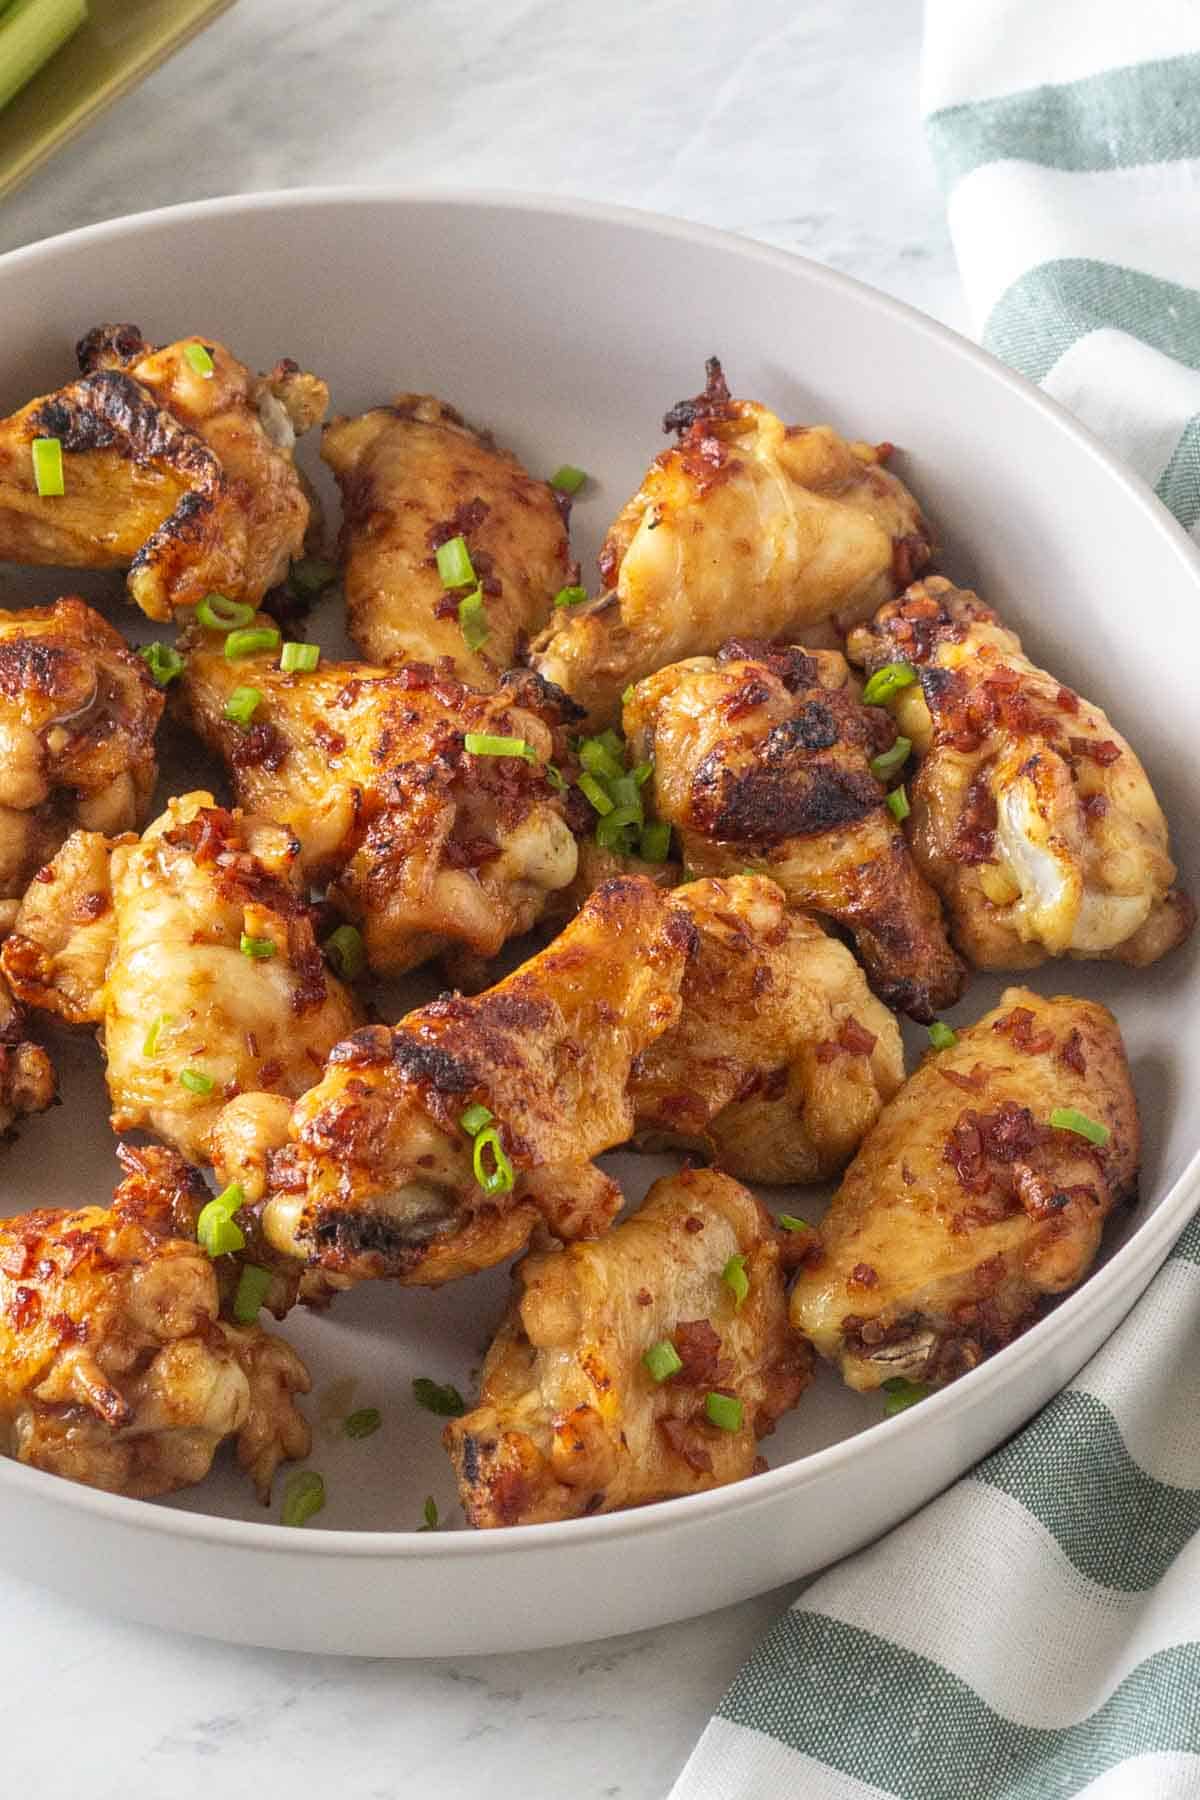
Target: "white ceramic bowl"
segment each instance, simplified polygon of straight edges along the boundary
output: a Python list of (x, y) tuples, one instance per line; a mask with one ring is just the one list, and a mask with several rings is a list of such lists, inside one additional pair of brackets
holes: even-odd
[[(971, 345), (878, 293), (789, 255), (704, 229), (612, 209), (497, 194), (294, 192), (189, 205), (76, 232), (0, 259), (0, 410), (67, 378), (73, 340), (96, 321), (134, 318), (153, 340), (210, 331), (262, 368), (286, 353), (328, 377), (338, 409), (361, 408), (401, 388), (436, 391), (487, 423), (542, 472), (570, 460), (598, 476), (574, 517), (579, 551), (588, 558), (655, 447), (663, 408), (701, 385), (704, 356), (720, 353), (736, 392), (764, 400), (791, 421), (831, 421), (851, 435), (897, 442), (903, 470), (936, 521), (948, 573), (975, 583), (1020, 627), (1033, 654), (1107, 707), (1148, 763), (1186, 860), (1192, 834), (1200, 558), (1158, 502), (1058, 407)], [(348, 1295), (328, 1318), (287, 1322), (316, 1375), (314, 1455), (331, 1493), (319, 1526), (293, 1531), (265, 1521), (227, 1468), (171, 1504), (149, 1505), (89, 1491), (7, 1462), (0, 1464), (0, 1560), (16, 1571), (122, 1613), (219, 1637), (289, 1648), (367, 1654), (468, 1653), (555, 1644), (620, 1632), (718, 1607), (820, 1567), (888, 1529), (1004, 1438), (1078, 1370), (1145, 1287), (1196, 1202), (1200, 1056), (1194, 947), (1148, 972), (1052, 965), (1033, 980), (1107, 999), (1125, 1030), (1145, 1115), (1147, 1148), (1142, 1201), (1113, 1231), (1105, 1266), (1025, 1337), (951, 1388), (893, 1420), (825, 1372), (769, 1445), (770, 1472), (731, 1488), (630, 1513), (496, 1533), (416, 1533), (426, 1493), (457, 1518), (436, 1421), (412, 1405), (408, 1381), (419, 1372), (468, 1385), (504, 1295), (499, 1272), (432, 1294), (375, 1286)], [(0, 1164), (3, 1209), (104, 1200), (116, 1176), (95, 1049), (80, 1043), (65, 1051), (67, 1109), (32, 1122)], [(111, 582), (24, 572), (5, 578), (6, 599), (112, 588)], [(364, 1402), (381, 1405), (385, 1429), (364, 1443), (338, 1436), (338, 1420)], [(997, 983), (977, 980), (957, 1016), (967, 1019), (994, 1001)], [(642, 1158), (615, 1159), (636, 1194), (652, 1172)], [(118, 599), (111, 613), (135, 636), (142, 620)]]

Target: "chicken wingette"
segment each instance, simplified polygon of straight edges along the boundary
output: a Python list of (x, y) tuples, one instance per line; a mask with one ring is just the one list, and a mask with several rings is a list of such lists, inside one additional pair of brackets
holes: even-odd
[(688, 1169), (655, 1183), (638, 1213), (597, 1241), (535, 1249), (516, 1266), (511, 1308), (483, 1364), (479, 1405), (447, 1426), (443, 1438), (454, 1463), (466, 1517), (476, 1528), (528, 1524), (612, 1511), (720, 1486), (750, 1476), (758, 1465), (757, 1442), (798, 1400), (811, 1376), (811, 1352), (789, 1330), (778, 1237), (767, 1212), (745, 1188), (721, 1173)]
[(114, 1131), (143, 1129), (160, 1136), (194, 1163), (210, 1161), (210, 1131), (224, 1102), (245, 1089), (297, 1096), (320, 1077), (327, 1053), (362, 1017), (349, 993), (325, 966), (296, 869), (296, 844), (288, 830), (215, 807), (210, 794), (198, 792), (175, 799), (140, 839), (109, 840), (97, 834), (76, 833), (30, 887), (3, 953), (3, 968), (18, 998), (74, 1025), (97, 1024), (102, 1038)]
[(234, 1437), (238, 1461), (265, 1503), (279, 1462), (307, 1455), (311, 1435), (293, 1400), (311, 1385), (303, 1364), (288, 1344), (254, 1326), (237, 1326), (220, 1317), (216, 1266), (195, 1240), (196, 1222), (208, 1194), (189, 1169), (169, 1151), (120, 1149), (126, 1172), (110, 1207), (87, 1206), (75, 1211), (44, 1209), (0, 1220), (0, 1451), (26, 1464), (83, 1483), (141, 1499), (162, 1495), (203, 1480), (222, 1441)]
[(858, 688), (841, 654), (733, 640), (715, 657), (698, 657), (667, 667), (636, 685), (624, 708), (625, 732), (637, 762), (653, 762), (651, 790), (657, 815), (677, 828), (687, 866), (694, 874), (724, 876), (749, 867), (778, 883), (792, 905), (824, 914), (849, 930), (874, 990), (889, 1004), (925, 1021), (958, 999), (966, 972), (947, 939), (938, 898), (919, 873), (875, 770), (894, 752), (895, 728), (882, 709), (862, 705)]
[(838, 633), (902, 589), (930, 557), (931, 540), (917, 504), (903, 484), (883, 466), (889, 447), (847, 442), (826, 426), (789, 427), (761, 404), (731, 399), (718, 361), (711, 359), (705, 392), (668, 412), (663, 429), (679, 433), (677, 443), (656, 457), (637, 492), (610, 528), (599, 562), (604, 592), (592, 601), (558, 610), (532, 648), (531, 664), (585, 707), (591, 726), (606, 726), (618, 715), (625, 686), (681, 658), (712, 653), (733, 633), (811, 641), (818, 625)]
[(1195, 924), (1195, 908), (1176, 883), (1165, 820), (1139, 759), (1100, 709), (1027, 660), (1018, 637), (974, 594), (937, 577), (915, 585), (850, 637), (849, 654), (872, 675), (895, 664), (906, 684), (895, 692), (893, 708), (900, 731), (911, 741), (921, 766), (911, 791), (910, 837), (919, 867), (944, 900), (955, 942), (972, 963), (988, 969), (1029, 969), (1054, 956), (1109, 959), (1143, 967), (1179, 944)]
[[(532, 479), (513, 454), (464, 422), (458, 412), (429, 395), (402, 394), (392, 403), (353, 417), (336, 417), (323, 429), (322, 456), (338, 478), (343, 500), (342, 554), (349, 633), (363, 655), (380, 664), (447, 660), (460, 679), (480, 688), (493, 688), (499, 675), (518, 660), (530, 637), (548, 621), (556, 595), (571, 579), (564, 508), (547, 482)], [(438, 568), (438, 549), (461, 538), (469, 560), (444, 579)]]
[(883, 1112), (850, 1166), (820, 1228), (822, 1255), (801, 1267), (791, 1298), (792, 1323), (861, 1390), (898, 1378), (939, 1385), (966, 1371), (1031, 1324), (1045, 1298), (1067, 1291), (1085, 1276), (1097, 1253), (1105, 1220), (1115, 1205), (1134, 1196), (1139, 1166), (1139, 1119), (1120, 1033), (1106, 1007), (1070, 997), (1046, 999), (1023, 988), (1009, 988), (1000, 1004), (941, 1051), (932, 1051)]
[(53, 1067), (45, 1050), (27, 1038), (24, 1011), (15, 1001), (4, 979), (0, 975), (0, 1142), (7, 1141), (21, 1118), (48, 1110), (57, 1097), (57, 1085)]
[[(528, 670), (508, 674), (494, 693), (480, 693), (422, 663), (391, 671), (365, 664), (324, 660), (311, 672), (283, 673), (276, 648), (231, 661), (218, 635), (195, 632), (181, 683), (183, 703), (193, 727), (227, 763), (240, 804), (289, 826), (299, 839), (301, 867), (310, 881), (329, 884), (330, 902), (362, 931), (368, 960), (380, 973), (399, 974), (454, 944), (487, 958), (537, 922), (551, 894), (572, 882), (578, 858), (559, 766), (570, 758), (566, 729), (577, 711)], [(229, 713), (238, 693), (251, 695), (253, 709), (243, 722)]]
[[(152, 619), (168, 620), (177, 609), (194, 607), (210, 590), (252, 605), (287, 574), (290, 561), (301, 553), (310, 521), (310, 499), (292, 457), (295, 439), (324, 416), (329, 395), (323, 382), (284, 359), (265, 375), (255, 376), (218, 341), (195, 336), (155, 349), (132, 324), (98, 326), (76, 346), (81, 377), (0, 422), (0, 561), (73, 567), (126, 568), (129, 597)], [(58, 443), (55, 465), (49, 482), (34, 469), (35, 441)]]

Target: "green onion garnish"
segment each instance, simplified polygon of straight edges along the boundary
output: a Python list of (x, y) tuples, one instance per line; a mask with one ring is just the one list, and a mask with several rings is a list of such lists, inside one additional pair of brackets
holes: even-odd
[(354, 980), (363, 973), (368, 963), (362, 933), (354, 925), (344, 924), (335, 929), (324, 942), (323, 950), (333, 964), (336, 973), (344, 980)]
[(616, 760), (623, 770), (624, 766), (625, 746), (623, 740), (613, 728), (606, 728), (595, 741), (606, 747), (610, 753)]
[(436, 560), (439, 577), (446, 588), (451, 589), (475, 584), (476, 576), (465, 537), (458, 535), (439, 546), (436, 553)]
[(466, 1404), (458, 1390), (451, 1384), (439, 1384), (428, 1378), (420, 1377), (412, 1381), (413, 1395), (418, 1404), (436, 1415), (446, 1417), (459, 1417), (466, 1411)]
[(433, 1497), (429, 1496), (425, 1500), (423, 1510), (423, 1517), (424, 1523), (417, 1529), (422, 1532), (439, 1530), (439, 1518), (437, 1504)]
[(173, 1016), (163, 1011), (152, 1022), (147, 1032), (143, 1043), (142, 1052), (145, 1057), (152, 1058), (157, 1054), (159, 1045), (160, 1033), (174, 1022)]
[(274, 957), (278, 948), (271, 938), (254, 937), (243, 932), (240, 937), (239, 947), (242, 954), (252, 959), (268, 959)]
[(241, 1250), (245, 1244), (244, 1234), (232, 1216), (244, 1202), (244, 1193), (241, 1184), (234, 1182), (207, 1203), (201, 1210), (196, 1223), (196, 1240), (211, 1258)]
[(585, 772), (579, 779), (578, 786), (598, 813), (604, 815), (612, 811), (614, 803), (599, 781), (589, 773)]
[(303, 594), (310, 596), (318, 594), (335, 581), (338, 572), (335, 564), (319, 558), (303, 557), (292, 563), (288, 577), (289, 583)]
[(599, 847), (606, 849), (619, 849), (627, 853), (631, 846), (624, 836), (626, 832), (640, 828), (643, 822), (644, 814), (640, 803), (614, 806), (598, 821), (595, 832), (595, 840)]
[(683, 1363), (673, 1343), (668, 1339), (664, 1339), (648, 1347), (643, 1355), (642, 1360), (644, 1366), (655, 1381), (661, 1383), (683, 1368)]
[(808, 1221), (799, 1216), (784, 1213), (778, 1216), (778, 1224), (789, 1232), (813, 1230)]
[(185, 666), (184, 658), (172, 647), (158, 642), (151, 642), (139, 647), (138, 654), (145, 662), (154, 681), (160, 687), (165, 687), (182, 673)]
[(463, 598), (458, 605), (458, 620), (464, 640), (471, 651), (478, 651), (490, 636), (490, 622), (486, 613), (484, 596), (481, 587), (477, 586)]
[(571, 606), (584, 602), (588, 597), (587, 588), (581, 585), (571, 585), (562, 587), (555, 596), (553, 604), (556, 608)]
[(671, 827), (668, 822), (656, 821), (644, 825), (640, 834), (639, 851), (640, 858), (648, 863), (660, 864), (666, 862), (670, 849)]
[(246, 1325), (255, 1323), (273, 1279), (272, 1272), (254, 1264), (244, 1264), (241, 1270), (233, 1304), (233, 1315), (236, 1322)]
[(215, 1085), (214, 1078), (199, 1070), (188, 1067), (180, 1071), (178, 1079), (186, 1090), (197, 1095), (206, 1096), (212, 1093)]
[(33, 438), (31, 447), (34, 478), (37, 494), (42, 497), (61, 497), (65, 495), (65, 487), (62, 448), (59, 438)]
[(897, 822), (901, 822), (909, 816), (911, 808), (905, 788), (901, 786), (892, 790), (886, 797), (886, 803), (889, 810)]
[(290, 1478), (285, 1487), (281, 1512), (281, 1524), (291, 1527), (300, 1527), (324, 1508), (326, 1501), (326, 1492), (323, 1477), (315, 1471), (304, 1471)]
[(344, 1426), (345, 1436), (354, 1439), (363, 1439), (373, 1434), (381, 1428), (382, 1419), (380, 1409), (373, 1407), (365, 1407), (357, 1410), (347, 1417)]
[(466, 733), (464, 740), (465, 749), (472, 755), (499, 757), (520, 757), (531, 762), (536, 760), (536, 754), (531, 745), (523, 739), (482, 733)]
[(1068, 1131), (1084, 1138), (1098, 1147), (1104, 1147), (1112, 1136), (1109, 1127), (1101, 1122), (1094, 1120), (1075, 1108), (1065, 1107), (1055, 1109), (1050, 1113), (1049, 1122), (1053, 1128)]
[[(488, 1196), (508, 1193), (513, 1189), (515, 1177), (513, 1168), (503, 1148), (497, 1129), (492, 1125), (475, 1134), (472, 1163), (475, 1179)], [(484, 1153), (490, 1149), (492, 1153), (492, 1165), (489, 1170)]]
[(865, 705), (882, 705), (904, 688), (916, 682), (916, 673), (912, 666), (903, 662), (892, 662), (883, 666), (870, 677), (864, 688), (862, 698)]
[(615, 781), (625, 775), (623, 756), (615, 753), (600, 737), (594, 737), (582, 740), (579, 749), (579, 759), (585, 769), (600, 780)]
[(624, 689), (621, 697), (623, 706), (627, 706), (633, 698), (635, 690), (635, 683), (630, 682)]
[(185, 359), (196, 374), (205, 378), (212, 378), (215, 371), (215, 364), (209, 350), (199, 343), (190, 343), (184, 346), (183, 352)]
[(654, 771), (654, 763), (652, 758), (635, 766), (630, 772), (630, 777), (638, 788), (643, 787)]
[(885, 781), (898, 771), (907, 760), (912, 748), (911, 739), (899, 735), (889, 749), (872, 759), (869, 765), (871, 773), (880, 781)]
[(937, 1050), (947, 1049), (954, 1046), (957, 1041), (957, 1035), (955, 1031), (940, 1020), (935, 1022), (928, 1027), (928, 1035), (932, 1047)]
[(249, 726), (264, 697), (260, 690), (252, 686), (239, 686), (232, 691), (223, 711), (223, 716), (228, 720), (244, 728)]
[(281, 642), (281, 634), (277, 628), (256, 627), (231, 631), (225, 640), (224, 653), (229, 660), (237, 660), (254, 654), (260, 651), (275, 651)]
[(886, 1397), (884, 1407), (885, 1417), (891, 1417), (927, 1397), (931, 1390), (928, 1384), (912, 1381), (902, 1377), (893, 1377), (880, 1384)]
[(225, 632), (247, 626), (254, 617), (255, 610), (253, 606), (231, 600), (222, 594), (213, 592), (204, 596), (196, 607), (196, 619), (206, 629)]
[(709, 1421), (723, 1431), (734, 1432), (741, 1430), (743, 1420), (743, 1408), (742, 1401), (735, 1397), (715, 1392), (709, 1392), (706, 1397), (705, 1410)]
[(463, 1130), (472, 1137), (476, 1136), (485, 1126), (491, 1122), (494, 1116), (490, 1109), (480, 1103), (474, 1103), (461, 1115), (460, 1124)]
[(543, 773), (546, 779), (555, 792), (565, 792), (568, 785), (560, 770), (552, 763), (546, 763)]
[(288, 641), (283, 644), (280, 659), (280, 668), (283, 673), (312, 672), (317, 668), (320, 657), (320, 649), (316, 644)]
[(729, 1258), (722, 1272), (722, 1280), (734, 1296), (735, 1310), (739, 1310), (747, 1297), (749, 1292), (750, 1283), (745, 1271), (746, 1255), (736, 1254)]
[(579, 490), (587, 479), (586, 471), (570, 465), (562, 465), (550, 478), (550, 486), (564, 493), (573, 494)]

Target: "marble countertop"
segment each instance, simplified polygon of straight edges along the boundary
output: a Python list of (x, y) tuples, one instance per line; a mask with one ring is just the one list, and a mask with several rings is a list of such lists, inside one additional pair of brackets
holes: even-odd
[[(966, 321), (941, 205), (915, 112), (920, 0), (749, 0), (697, 7), (688, 0), (607, 0), (603, 6), (567, 8), (547, 0), (363, 0), (338, 8), (317, 0), (246, 0), (51, 163), (0, 210), (0, 251), (104, 217), (206, 195), (309, 183), (433, 183), (547, 190), (643, 206), (732, 228), (828, 262), (960, 327)], [(100, 1618), (24, 1584), (1, 1580), (0, 1691), (6, 1696), (5, 1773), (13, 1792), (28, 1782), (50, 1800), (87, 1791), (92, 1800), (210, 1800), (215, 1792), (275, 1797), (332, 1788), (348, 1800), (510, 1800), (662, 1800), (726, 1683), (789, 1597), (783, 1590), (705, 1619), (571, 1651), (422, 1663), (314, 1658), (228, 1647)]]

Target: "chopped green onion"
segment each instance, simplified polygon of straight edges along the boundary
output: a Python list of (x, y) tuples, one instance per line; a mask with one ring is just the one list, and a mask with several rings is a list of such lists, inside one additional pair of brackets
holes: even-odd
[(244, 1202), (244, 1191), (239, 1183), (230, 1183), (223, 1192), (207, 1202), (198, 1215), (196, 1226), (197, 1241), (211, 1258), (241, 1250), (245, 1245), (245, 1235), (232, 1216)]
[(182, 673), (185, 666), (184, 658), (171, 646), (156, 642), (151, 642), (139, 647), (138, 654), (144, 660), (153, 679), (159, 687), (165, 687)]
[(476, 583), (476, 576), (465, 537), (458, 535), (439, 546), (436, 553), (436, 561), (439, 576), (445, 588), (452, 589)]
[(653, 759), (649, 759), (635, 766), (630, 772), (630, 777), (638, 788), (643, 787), (653, 773), (654, 765)]
[(277, 952), (277, 946), (272, 939), (252, 936), (242, 932), (239, 947), (242, 954), (252, 959), (271, 959)]
[(813, 1229), (809, 1222), (799, 1216), (784, 1213), (779, 1215), (777, 1221), (779, 1225), (789, 1232), (808, 1231)]
[(606, 781), (617, 780), (625, 774), (623, 758), (613, 752), (599, 737), (583, 739), (579, 748), (579, 759), (584, 768), (596, 778)]
[(304, 595), (317, 595), (334, 582), (338, 572), (335, 564), (319, 558), (303, 557), (292, 563), (288, 578), (290, 584)]
[(872, 759), (869, 765), (871, 773), (880, 781), (885, 781), (898, 771), (907, 760), (912, 748), (911, 739), (899, 735), (889, 749)]
[(633, 698), (635, 690), (635, 683), (631, 682), (624, 689), (621, 697), (623, 706), (627, 706)]
[(666, 862), (670, 849), (671, 827), (668, 822), (656, 821), (644, 825), (640, 834), (639, 853), (641, 859), (649, 863), (660, 864)]
[(428, 1378), (418, 1377), (411, 1382), (413, 1395), (418, 1404), (436, 1415), (446, 1417), (459, 1417), (466, 1411), (466, 1404), (458, 1390), (451, 1384), (439, 1384)]
[(215, 371), (215, 364), (211, 355), (206, 347), (198, 343), (189, 343), (184, 346), (183, 352), (185, 359), (196, 374), (204, 378), (212, 379)]
[(567, 790), (568, 784), (557, 766), (552, 763), (546, 763), (544, 770), (545, 779), (556, 792), (563, 792)]
[(197, 1095), (204, 1096), (211, 1094), (215, 1085), (214, 1078), (199, 1070), (188, 1067), (180, 1071), (178, 1079), (186, 1090)]
[(613, 802), (599, 781), (589, 773), (585, 772), (579, 779), (578, 785), (596, 811), (602, 815), (610, 813), (613, 809)]
[(1101, 1122), (1094, 1120), (1075, 1108), (1064, 1107), (1053, 1110), (1050, 1114), (1049, 1123), (1053, 1128), (1068, 1131), (1080, 1136), (1099, 1147), (1106, 1146), (1111, 1136), (1110, 1128)]
[(38, 495), (42, 497), (61, 497), (65, 495), (65, 484), (61, 441), (57, 438), (48, 437), (32, 439), (32, 461), (35, 484)]
[(467, 1134), (474, 1137), (493, 1119), (494, 1115), (488, 1108), (480, 1103), (474, 1103), (460, 1116), (460, 1125)]
[(239, 686), (232, 691), (223, 711), (223, 716), (228, 720), (244, 728), (249, 726), (264, 697), (262, 691), (252, 686)]
[(300, 1527), (323, 1509), (326, 1503), (326, 1492), (323, 1477), (315, 1471), (304, 1471), (290, 1478), (285, 1487), (281, 1512), (281, 1524), (291, 1527)]
[(606, 849), (622, 849), (627, 852), (631, 847), (623, 835), (626, 831), (635, 830), (642, 826), (644, 814), (640, 804), (626, 804), (613, 807), (597, 822), (595, 840), (599, 847)]
[(283, 673), (312, 672), (317, 668), (320, 657), (320, 648), (315, 644), (292, 641), (283, 643), (280, 659), (280, 668)]
[(747, 1297), (749, 1292), (750, 1283), (745, 1271), (746, 1256), (742, 1254), (734, 1254), (727, 1262), (722, 1272), (722, 1280), (734, 1296), (735, 1310), (739, 1310)]
[(344, 1426), (345, 1436), (354, 1439), (363, 1439), (373, 1434), (381, 1428), (382, 1418), (380, 1410), (374, 1407), (365, 1407), (357, 1410), (347, 1417)]
[(916, 672), (912, 666), (904, 662), (892, 662), (883, 666), (870, 677), (864, 688), (862, 698), (865, 705), (881, 705), (890, 700), (895, 694), (916, 681)]
[(905, 788), (901, 786), (892, 790), (886, 797), (886, 803), (889, 810), (897, 822), (901, 822), (909, 816), (911, 808)]
[(642, 1360), (644, 1366), (655, 1381), (661, 1383), (682, 1369), (684, 1365), (673, 1343), (668, 1339), (664, 1339), (648, 1347), (643, 1355)]
[(958, 1040), (956, 1032), (939, 1019), (928, 1027), (928, 1034), (931, 1045), (935, 1050), (943, 1050), (954, 1046)]
[(594, 741), (598, 742), (608, 750), (623, 771), (624, 767), (625, 749), (624, 740), (611, 728), (607, 728)]
[(424, 1522), (417, 1530), (422, 1531), (436, 1531), (439, 1527), (438, 1507), (433, 1497), (429, 1496), (425, 1501), (423, 1509), (423, 1518)]
[(570, 465), (562, 465), (550, 478), (550, 486), (564, 493), (573, 494), (579, 490), (587, 479), (586, 471)]
[(633, 807), (639, 815), (638, 822), (641, 823), (644, 811), (638, 785), (631, 775), (623, 774), (609, 783), (609, 794), (617, 807)]
[(163, 1011), (152, 1022), (147, 1032), (143, 1043), (142, 1052), (145, 1057), (152, 1058), (158, 1053), (160, 1033), (174, 1022), (173, 1016)]
[(472, 755), (499, 757), (520, 757), (531, 762), (536, 760), (536, 754), (531, 745), (523, 739), (482, 733), (466, 733), (464, 740), (465, 749)]
[(468, 648), (472, 651), (478, 651), (490, 636), (490, 622), (486, 613), (484, 595), (481, 587), (477, 586), (459, 602), (458, 611), (459, 626)]
[[(508, 1193), (513, 1189), (515, 1177), (513, 1168), (503, 1148), (497, 1129), (492, 1125), (475, 1134), (473, 1157), (473, 1169), (476, 1180), (486, 1194), (493, 1195)], [(493, 1161), (491, 1169), (486, 1166), (485, 1153), (489, 1148), (492, 1152)]]
[(277, 628), (257, 627), (231, 631), (225, 640), (224, 653), (229, 660), (237, 660), (254, 654), (260, 651), (275, 651), (281, 642), (281, 633)]
[(213, 592), (203, 596), (196, 608), (196, 619), (206, 629), (225, 632), (248, 625), (254, 618), (255, 610), (253, 606), (231, 600), (223, 594)]
[(709, 1421), (723, 1431), (734, 1432), (741, 1430), (743, 1420), (743, 1405), (741, 1399), (716, 1392), (708, 1392), (705, 1403), (705, 1410)]
[(246, 1325), (255, 1323), (273, 1279), (272, 1272), (255, 1264), (244, 1264), (241, 1270), (233, 1304), (233, 1315), (236, 1322)]
[(587, 600), (588, 596), (586, 587), (579, 585), (571, 585), (562, 587), (555, 596), (553, 604), (557, 608), (577, 605)]
[(891, 1417), (926, 1398), (931, 1390), (928, 1384), (911, 1381), (903, 1377), (893, 1377), (880, 1384), (886, 1397), (884, 1407), (885, 1417)]
[(323, 949), (333, 965), (336, 973), (344, 980), (353, 980), (359, 977), (366, 968), (367, 960), (364, 941), (361, 933), (354, 925), (344, 924), (335, 929), (324, 942)]

